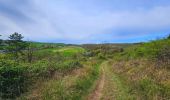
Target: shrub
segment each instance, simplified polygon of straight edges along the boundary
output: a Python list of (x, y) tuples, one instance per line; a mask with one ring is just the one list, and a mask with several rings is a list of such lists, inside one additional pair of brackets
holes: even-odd
[(57, 63), (51, 62), (53, 61), (49, 62), (48, 60), (43, 60), (39, 61), (31, 65), (30, 65), (28, 70), (29, 72), (32, 76), (33, 77), (45, 77), (43, 78), (51, 77), (55, 71), (56, 69)]
[(0, 63), (0, 96), (3, 98), (14, 98), (20, 95), (24, 90), (24, 84), (26, 77), (25, 78), (24, 74), (26, 70), (25, 68), (19, 65), (16, 65), (13, 61), (1, 60)]
[(168, 35), (167, 39), (170, 39), (170, 33), (169, 36)]
[(69, 71), (75, 68), (82, 67), (82, 65), (79, 61), (75, 60), (69, 60), (67, 61), (66, 61), (62, 63), (59, 64), (57, 68), (57, 70), (62, 71)]
[(98, 56), (99, 59), (106, 59), (105, 55), (101, 53), (99, 53)]
[(166, 68), (169, 68), (170, 70), (170, 46), (169, 48), (168, 46), (164, 48), (160, 50), (160, 51), (157, 55), (157, 59), (158, 67), (162, 66)]
[(159, 88), (158, 87), (152, 80), (148, 79), (144, 79), (140, 80), (139, 84), (141, 91), (146, 95), (144, 96), (149, 96), (155, 94), (154, 92), (157, 92)]

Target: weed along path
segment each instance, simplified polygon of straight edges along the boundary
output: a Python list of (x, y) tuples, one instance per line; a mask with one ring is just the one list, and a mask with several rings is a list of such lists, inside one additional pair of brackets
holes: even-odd
[(88, 100), (100, 100), (103, 94), (104, 93), (102, 93), (105, 82), (105, 70), (104, 72), (105, 63), (101, 64), (101, 74), (99, 80), (98, 80), (94, 91), (89, 95)]
[[(101, 72), (100, 77), (96, 84), (96, 86), (91, 94), (89, 95), (88, 100), (127, 100), (132, 99), (130, 98), (129, 97), (130, 95), (128, 93), (128, 87), (124, 84), (123, 84), (122, 80), (118, 76), (113, 73), (112, 65), (109, 64), (108, 61), (106, 61), (102, 63), (100, 69), (101, 67)], [(126, 99), (128, 98), (129, 98), (129, 99)]]
[[(108, 63), (110, 62), (105, 60), (102, 64), (98, 65), (91, 65), (93, 66), (88, 65), (78, 69), (75, 69), (66, 75), (64, 76), (58, 77), (58, 75), (54, 75), (54, 78), (52, 78), (47, 81), (42, 82), (41, 84), (31, 91), (27, 94), (24, 95), (20, 98), (16, 100), (132, 100), (130, 99), (126, 99), (130, 97), (128, 93), (128, 91), (129, 91), (127, 87), (118, 76), (113, 73), (112, 65)], [(98, 80), (96, 80), (96, 77), (98, 77)], [(100, 74), (97, 73), (101, 72), (100, 73)]]

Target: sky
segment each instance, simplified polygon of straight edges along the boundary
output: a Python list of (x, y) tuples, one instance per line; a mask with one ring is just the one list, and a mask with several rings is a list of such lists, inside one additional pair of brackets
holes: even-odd
[(17, 32), (21, 34), (25, 37), (24, 40), (34, 41), (41, 42), (69, 43), (81, 44), (86, 43), (101, 43), (105, 42), (110, 43), (126, 43), (143, 42), (155, 39), (158, 39), (167, 35), (170, 33), (170, 0), (0, 0), (0, 30), (1, 38), (6, 39), (11, 33)]

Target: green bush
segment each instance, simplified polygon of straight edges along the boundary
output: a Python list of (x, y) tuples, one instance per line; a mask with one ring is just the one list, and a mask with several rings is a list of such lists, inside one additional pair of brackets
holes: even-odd
[(65, 91), (63, 92), (66, 93), (66, 91), (68, 91), (67, 94), (68, 92), (67, 96), (66, 94), (63, 94), (62, 95), (63, 91), (60, 92), (61, 96), (67, 99), (72, 100), (81, 100), (83, 97), (84, 96), (88, 94), (90, 89), (90, 87), (91, 89), (95, 81), (99, 76), (99, 65), (94, 65), (85, 76), (81, 77), (80, 76), (77, 80), (76, 78), (75, 84), (68, 90), (63, 90)]
[(48, 77), (52, 77), (52, 75), (53, 75), (55, 71), (64, 72), (62, 73), (67, 72), (79, 67), (82, 67), (81, 63), (79, 61), (75, 60), (68, 60), (64, 61), (64, 60), (58, 62), (54, 61), (42, 60), (40, 61), (39, 61), (33, 64), (27, 65), (29, 66), (28, 69), (29, 73), (32, 74), (33, 77), (42, 77), (46, 78)]
[(19, 65), (16, 65), (13, 61), (1, 60), (0, 63), (0, 97), (5, 98), (14, 98), (20, 95), (24, 90), (24, 83), (26, 79), (26, 76), (24, 76), (26, 69), (26, 68)]
[(167, 39), (170, 39), (170, 33), (169, 36), (168, 35)]
[(28, 65), (28, 67), (29, 65), (28, 70), (32, 77), (45, 77), (43, 78), (51, 77), (55, 71), (57, 66), (57, 63), (53, 62), (54, 61), (49, 62), (48, 60), (41, 60), (33, 64)]
[[(136, 45), (131, 46), (126, 48), (124, 52), (117, 54), (116, 57), (120, 57), (124, 59), (126, 58), (127, 59), (132, 59), (141, 58), (156, 59), (158, 54), (160, 54), (160, 51), (162, 54), (162, 50), (165, 48), (170, 47), (170, 40), (166, 39), (161, 39), (163, 40), (158, 40), (146, 43), (144, 43)], [(168, 48), (167, 52), (169, 50)]]
[(76, 68), (82, 67), (82, 65), (79, 61), (75, 60), (69, 60), (59, 63), (58, 68), (57, 66), (57, 70), (62, 71), (69, 71)]
[(151, 79), (146, 78), (139, 81), (139, 88), (142, 93), (144, 98), (149, 99), (153, 99), (154, 96), (155, 98), (157, 94), (157, 96), (160, 95), (161, 91), (161, 87), (151, 80)]
[(157, 55), (156, 60), (157, 58), (157, 63), (158, 67), (164, 67), (168, 69), (170, 69), (170, 46), (168, 47), (169, 46), (162, 48), (158, 54)]

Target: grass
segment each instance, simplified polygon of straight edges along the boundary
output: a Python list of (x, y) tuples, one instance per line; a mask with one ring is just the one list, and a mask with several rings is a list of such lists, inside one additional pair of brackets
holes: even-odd
[[(44, 80), (52, 80), (49, 82), (54, 83), (56, 83), (57, 84), (59, 80), (58, 79), (54, 80), (53, 81), (53, 77), (58, 77), (58, 76), (55, 76), (56, 74), (60, 76), (59, 77), (64, 77), (65, 76), (71, 73), (73, 70), (78, 69), (83, 67), (82, 64), (81, 57), (82, 55), (78, 53), (80, 53), (84, 52), (84, 49), (79, 47), (69, 46), (68, 47), (58, 48), (50, 48), (37, 50), (33, 52), (33, 58), (32, 63), (27, 63), (26, 61), (22, 60), (20, 61), (20, 65), (22, 65), (24, 69), (22, 70), (21, 68), (17, 67), (19, 69), (15, 70), (15, 67), (11, 64), (10, 66), (12, 67), (8, 68), (8, 62), (4, 63), (0, 63), (1, 67), (0, 65), (0, 69), (4, 69), (2, 70), (0, 71), (0, 82), (3, 83), (7, 81), (6, 76), (4, 76), (4, 79), (2, 81), (1, 75), (9, 75), (7, 76), (11, 77), (7, 79), (13, 80), (18, 82), (17, 79), (23, 76), (25, 78), (21, 81), (23, 81), (21, 85), (22, 85), (24, 89), (23, 91), (18, 93), (15, 97), (13, 96), (8, 96), (4, 98), (15, 98), (19, 96), (24, 92), (25, 92), (21, 98), (26, 98), (27, 96), (27, 92), (29, 96), (30, 91), (34, 91), (34, 89), (30, 89), (35, 87), (30, 86), (36, 84), (41, 84), (40, 81), (43, 84), (46, 84), (46, 81)], [(13, 81), (9, 82), (10, 86), (5, 86), (5, 84), (3, 84), (8, 91), (10, 87), (15, 88), (12, 90), (16, 90), (16, 89), (15, 89), (17, 85), (15, 85), (16, 82), (10, 83)], [(0, 62), (3, 60), (3, 62), (7, 61), (7, 54), (0, 54)], [(14, 95), (14, 92), (13, 94), (6, 92), (5, 91), (6, 94), (4, 95)], [(77, 54), (79, 54), (80, 57), (72, 57)], [(14, 72), (16, 72), (16, 76), (13, 75)], [(13, 61), (9, 59), (10, 63), (11, 62)], [(11, 72), (11, 73), (7, 71), (10, 70)], [(57, 52), (53, 52), (56, 50), (57, 50)], [(20, 73), (21, 71), (21, 75), (19, 77)], [(47, 84), (50, 84), (50, 83), (47, 82)], [(8, 70), (5, 69), (6, 67)], [(55, 86), (51, 84), (53, 86), (55, 87)], [(19, 90), (17, 90), (17, 91), (21, 91)], [(23, 57), (25, 56), (24, 54)], [(18, 73), (17, 70), (19, 71)]]
[(170, 83), (169, 81), (170, 77), (168, 76), (170, 73), (168, 67), (169, 69), (169, 64), (168, 64), (170, 60), (169, 55), (168, 47), (170, 47), (170, 40), (166, 39), (161, 39), (163, 40), (151, 41), (151, 42), (133, 46), (126, 48), (124, 52), (115, 54), (115, 55), (113, 63), (114, 67), (113, 68), (115, 73), (125, 79), (126, 83), (130, 84), (130, 90), (133, 90), (135, 94), (138, 94), (138, 98), (142, 99), (143, 98), (147, 100), (164, 99), (170, 99), (170, 96), (168, 95), (170, 92)]
[[(169, 66), (170, 58), (169, 54), (170, 48), (169, 50), (170, 44), (170, 40), (168, 39), (162, 39), (160, 40), (152, 41), (150, 42), (136, 45), (130, 46), (124, 49), (124, 52), (119, 53), (115, 53), (112, 62), (113, 68), (113, 72), (118, 76), (114, 76), (115, 82), (117, 82), (119, 89), (125, 91), (123, 90), (124, 88), (126, 92), (126, 87), (122, 87), (125, 85), (130, 89), (127, 89), (132, 98), (129, 100), (134, 99), (133, 96), (134, 94), (135, 99), (157, 100), (166, 100), (170, 99), (169, 93), (170, 94), (170, 81), (169, 73), (170, 75)], [(128, 98), (128, 96), (122, 92), (123, 96), (120, 97), (124, 96)], [(126, 83), (127, 84), (122, 84), (122, 83)], [(121, 92), (119, 93), (117, 94), (121, 94)]]
[(88, 94), (90, 89), (93, 85), (95, 80), (98, 78), (99, 74), (99, 65), (94, 65), (96, 66), (90, 66), (92, 67), (87, 66), (81, 69), (79, 73), (69, 75), (65, 77), (60, 80), (52, 80), (47, 83), (45, 88), (42, 90), (41, 95), (42, 95), (41, 100), (81, 100)]
[(123, 78), (113, 72), (112, 66), (107, 62), (106, 61), (104, 68), (104, 72), (106, 76), (105, 77), (105, 86), (103, 92), (104, 93), (102, 99), (102, 100), (106, 100), (110, 99), (109, 100), (113, 99), (118, 100), (134, 100), (136, 99), (134, 94), (131, 93), (130, 88), (129, 86)]
[(147, 100), (153, 100), (158, 99), (160, 100), (165, 99), (169, 99), (170, 88), (170, 84), (168, 74), (169, 76), (169, 71), (166, 69), (159, 69), (155, 68), (154, 63), (146, 60), (139, 60), (135, 61), (135, 60), (122, 61), (118, 60), (120, 61), (114, 61), (113, 68), (114, 73), (119, 77), (125, 81), (124, 83), (126, 83), (125, 85), (129, 86), (129, 90), (133, 91), (130, 93), (135, 94), (136, 94), (135, 98), (136, 97), (140, 99), (144, 98)]
[[(33, 57), (33, 63), (28, 63), (23, 60), (20, 63), (24, 69), (19, 68), (21, 73), (17, 72), (17, 69), (12, 64), (8, 65), (12, 60), (7, 61), (8, 55), (4, 54), (0, 54), (0, 59), (2, 67), (0, 68), (1, 70), (0, 77), (7, 74), (11, 79), (17, 82), (17, 78), (19, 79), (21, 74), (26, 80), (24, 80), (22, 86), (28, 86), (28, 93), (24, 93), (19, 99), (23, 100), (24, 99), (52, 100), (81, 100), (85, 99), (87, 95), (91, 92), (94, 85), (100, 74), (100, 65), (102, 60), (107, 60), (109, 56), (114, 56), (109, 58), (113, 60), (102, 64), (104, 69), (104, 73), (106, 77), (103, 98), (105, 100), (109, 99), (124, 100), (133, 100), (140, 99), (153, 100), (158, 99), (156, 100), (170, 99), (170, 76), (169, 65), (170, 58), (169, 54), (170, 50), (170, 40), (166, 39), (161, 39), (163, 40), (152, 41), (148, 43), (144, 43), (130, 46), (128, 46), (124, 49), (113, 50), (108, 48), (102, 48), (95, 50), (94, 56), (84, 56), (83, 53), (87, 51), (83, 48), (76, 46), (53, 47), (40, 49), (34, 52)], [(11, 77), (9, 70), (13, 73), (16, 72), (16, 77)], [(27, 85), (34, 85), (34, 81), (37, 87), (36, 89)], [(1, 82), (6, 81), (5, 77)], [(40, 46), (44, 44), (36, 44)], [(160, 60), (162, 62), (156, 62)], [(11, 81), (11, 87), (13, 84)], [(25, 83), (30, 83), (26, 85)], [(107, 53), (106, 51), (110, 51)], [(16, 95), (19, 96), (20, 94)]]
[(69, 57), (67, 56), (72, 56), (78, 53), (81, 53), (85, 51), (84, 49), (80, 47), (71, 46), (67, 47), (61, 48), (57, 50), (53, 50), (53, 52), (59, 52), (63, 54), (64, 56)]
[(160, 39), (162, 40), (151, 41), (151, 42), (135, 45), (130, 46), (126, 48), (125, 48), (124, 52), (115, 54), (114, 57), (116, 59), (121, 59), (126, 60), (130, 59), (143, 58), (153, 59), (156, 58), (156, 57), (161, 50), (165, 48), (170, 47), (170, 39)]
[[(88, 94), (99, 75), (99, 62), (93, 59), (92, 59), (88, 61), (81, 60), (82, 55), (79, 56), (75, 58), (74, 55), (81, 53), (82, 53), (86, 50), (80, 47), (70, 46), (69, 47), (65, 47), (57, 49), (55, 48), (49, 49), (45, 49), (37, 51), (35, 55), (39, 60), (33, 62), (33, 63), (26, 65), (27, 67), (28, 65), (29, 75), (31, 74), (32, 77), (36, 77), (33, 79), (37, 79), (38, 80), (34, 83), (39, 84), (37, 88), (35, 87), (28, 87), (32, 89), (18, 98), (18, 99), (22, 100), (26, 99), (55, 100), (80, 100), (82, 99)], [(53, 73), (52, 73), (52, 77), (50, 72), (55, 72)], [(63, 59), (58, 59), (61, 57)], [(42, 76), (42, 81), (41, 79)]]

